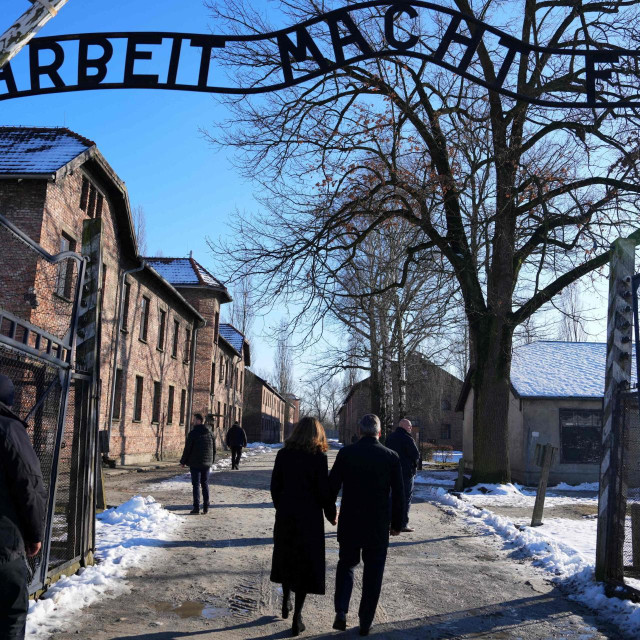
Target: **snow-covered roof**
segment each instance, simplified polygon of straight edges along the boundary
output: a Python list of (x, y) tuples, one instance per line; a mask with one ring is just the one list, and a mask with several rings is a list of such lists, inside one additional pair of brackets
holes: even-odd
[[(516, 393), (521, 397), (552, 397), (597, 398), (603, 397), (606, 365), (606, 343), (582, 342), (537, 341), (514, 349), (511, 370), (511, 383)], [(635, 381), (635, 354), (632, 365), (632, 381)]]
[(15, 127), (0, 127), (0, 175), (26, 175), (53, 174), (91, 147), (95, 146), (95, 143), (65, 128)]
[(243, 334), (230, 324), (224, 323), (219, 324), (219, 335), (223, 338), (241, 355), (244, 342), (244, 338)]
[(151, 266), (164, 278), (173, 285), (177, 287), (184, 286), (200, 286), (212, 288), (223, 292), (228, 301), (232, 301), (225, 286), (206, 269), (192, 257), (180, 258), (152, 257), (144, 258), (145, 262)]

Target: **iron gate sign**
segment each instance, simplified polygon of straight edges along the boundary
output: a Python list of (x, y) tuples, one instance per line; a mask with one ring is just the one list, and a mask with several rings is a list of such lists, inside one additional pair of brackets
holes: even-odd
[[(547, 48), (526, 43), (474, 17), (433, 3), (418, 0), (393, 2), (373, 0), (330, 11), (291, 27), (269, 33), (246, 35), (215, 35), (161, 32), (122, 32), (67, 35), (34, 38), (29, 45), (28, 86), (20, 86), (9, 62), (0, 71), (0, 100), (43, 94), (101, 89), (146, 88), (229, 94), (258, 94), (290, 87), (367, 59), (405, 56), (430, 62), (505, 96), (541, 106), (585, 108), (602, 107), (640, 107), (639, 65), (640, 50), (614, 48), (609, 43), (593, 49)], [(241, 87), (209, 84), (216, 50), (224, 49), (228, 44), (256, 42), (274, 53), (265, 53), (265, 64), (272, 64), (277, 73), (267, 73), (263, 80)], [(551, 69), (566, 69), (567, 86), (537, 93), (534, 87), (527, 95), (517, 91), (517, 74), (510, 74), (526, 57), (529, 67), (540, 57), (548, 57)], [(491, 53), (497, 72), (493, 78), (482, 77), (470, 64), (481, 43)], [(369, 41), (354, 19), (356, 12), (358, 18), (372, 19), (384, 35), (384, 42), (378, 46)], [(434, 33), (428, 34), (417, 30), (426, 24), (434, 25)], [(442, 19), (449, 22), (444, 32), (437, 31)], [(140, 72), (140, 63), (157, 67)], [(186, 68), (195, 53), (196, 68)], [(376, 8), (385, 9), (372, 15), (364, 11)], [(307, 63), (304, 68), (294, 68), (294, 63)], [(559, 78), (548, 77), (541, 80), (550, 82)]]

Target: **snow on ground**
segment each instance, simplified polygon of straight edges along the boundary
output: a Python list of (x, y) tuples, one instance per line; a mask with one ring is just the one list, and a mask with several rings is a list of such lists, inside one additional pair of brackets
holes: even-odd
[(589, 483), (584, 483), (577, 485), (570, 485), (563, 482), (553, 487), (549, 487), (549, 490), (557, 491), (572, 492), (599, 492), (599, 482)]
[[(467, 501), (474, 497), (465, 495), (464, 501), (447, 493), (445, 489), (424, 487), (421, 491), (423, 495), (450, 508), (450, 513), (464, 519), (466, 523), (478, 527), (505, 547), (532, 558), (534, 565), (550, 574), (552, 580), (566, 588), (572, 593), (570, 597), (597, 611), (599, 615), (618, 625), (622, 630), (636, 637), (640, 636), (640, 604), (605, 596), (603, 584), (596, 583), (594, 578), (596, 521), (592, 519), (581, 520), (558, 518), (546, 518), (543, 527), (518, 527), (508, 518), (494, 514), (486, 508), (480, 509)], [(511, 497), (516, 494), (510, 487), (501, 496)]]
[[(463, 492), (466, 500), (479, 507), (492, 506), (533, 508), (537, 489), (517, 484), (479, 484)], [(557, 506), (581, 504), (597, 504), (598, 497), (597, 492), (590, 496), (562, 496), (550, 490), (546, 493), (545, 508), (552, 508)]]
[(68, 627), (69, 621), (73, 619), (77, 611), (104, 597), (114, 597), (128, 591), (128, 586), (124, 579), (128, 570), (146, 561), (149, 557), (181, 523), (183, 519), (166, 510), (150, 496), (146, 498), (136, 496), (118, 507), (110, 509), (97, 516), (96, 529), (96, 557), (98, 564), (82, 569), (78, 574), (61, 578), (36, 602), (30, 600), (26, 637), (30, 640), (44, 639), (54, 632)]
[(463, 453), (459, 451), (448, 451), (446, 452), (435, 452), (433, 455), (433, 462), (448, 462), (457, 463), (463, 455)]
[(445, 486), (449, 486), (453, 487), (458, 474), (455, 472), (450, 471), (440, 472), (429, 472), (424, 470), (418, 472), (415, 479), (415, 484), (424, 484)]

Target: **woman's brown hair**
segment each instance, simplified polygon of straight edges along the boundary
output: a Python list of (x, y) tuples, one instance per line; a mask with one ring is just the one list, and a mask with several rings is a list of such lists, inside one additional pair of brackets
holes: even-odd
[(328, 444), (325, 431), (320, 421), (313, 417), (307, 416), (300, 419), (289, 438), (285, 442), (284, 448), (297, 449), (312, 453), (326, 452), (328, 449)]

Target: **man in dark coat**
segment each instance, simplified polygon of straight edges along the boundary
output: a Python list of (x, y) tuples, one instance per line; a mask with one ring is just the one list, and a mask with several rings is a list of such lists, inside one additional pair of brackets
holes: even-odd
[(228, 431), (226, 435), (226, 444), (231, 450), (232, 469), (238, 470), (243, 447), (246, 447), (247, 443), (247, 438), (246, 433), (238, 422), (234, 422), (232, 426)]
[(401, 532), (414, 532), (413, 528), (409, 527), (409, 513), (414, 487), (414, 481), (417, 471), (420, 457), (420, 453), (411, 434), (412, 426), (411, 422), (407, 419), (401, 419), (395, 431), (388, 436), (386, 440), (386, 447), (395, 451), (399, 455), (402, 471), (405, 500), (402, 527)]
[(379, 443), (380, 421), (376, 415), (370, 414), (364, 416), (360, 422), (361, 439), (356, 443), (343, 447), (339, 451), (329, 477), (332, 497), (336, 498), (342, 487), (342, 499), (338, 523), (339, 558), (336, 575), (335, 606), (336, 615), (333, 629), (346, 630), (346, 620), (354, 579), (354, 569), (359, 564), (361, 554), (364, 565), (362, 585), (362, 596), (359, 609), (360, 635), (368, 635), (376, 610), (382, 583), (390, 533), (397, 536), (401, 530), (404, 499), (400, 461), (397, 454)]
[(202, 488), (203, 510), (204, 514), (208, 513), (210, 501), (208, 481), (210, 468), (215, 460), (215, 442), (213, 434), (209, 428), (205, 425), (201, 414), (194, 414), (194, 426), (188, 435), (180, 463), (184, 466), (189, 466), (190, 470), (193, 489), (193, 510), (189, 513), (196, 515), (200, 513), (200, 487)]
[(40, 550), (43, 538), (47, 496), (42, 477), (39, 461), (33, 448), (25, 424), (8, 408), (13, 404), (14, 386), (8, 377), (0, 374), (0, 637), (4, 640), (20, 640), (24, 638), (28, 606), (28, 577), (25, 555), (33, 558)]

